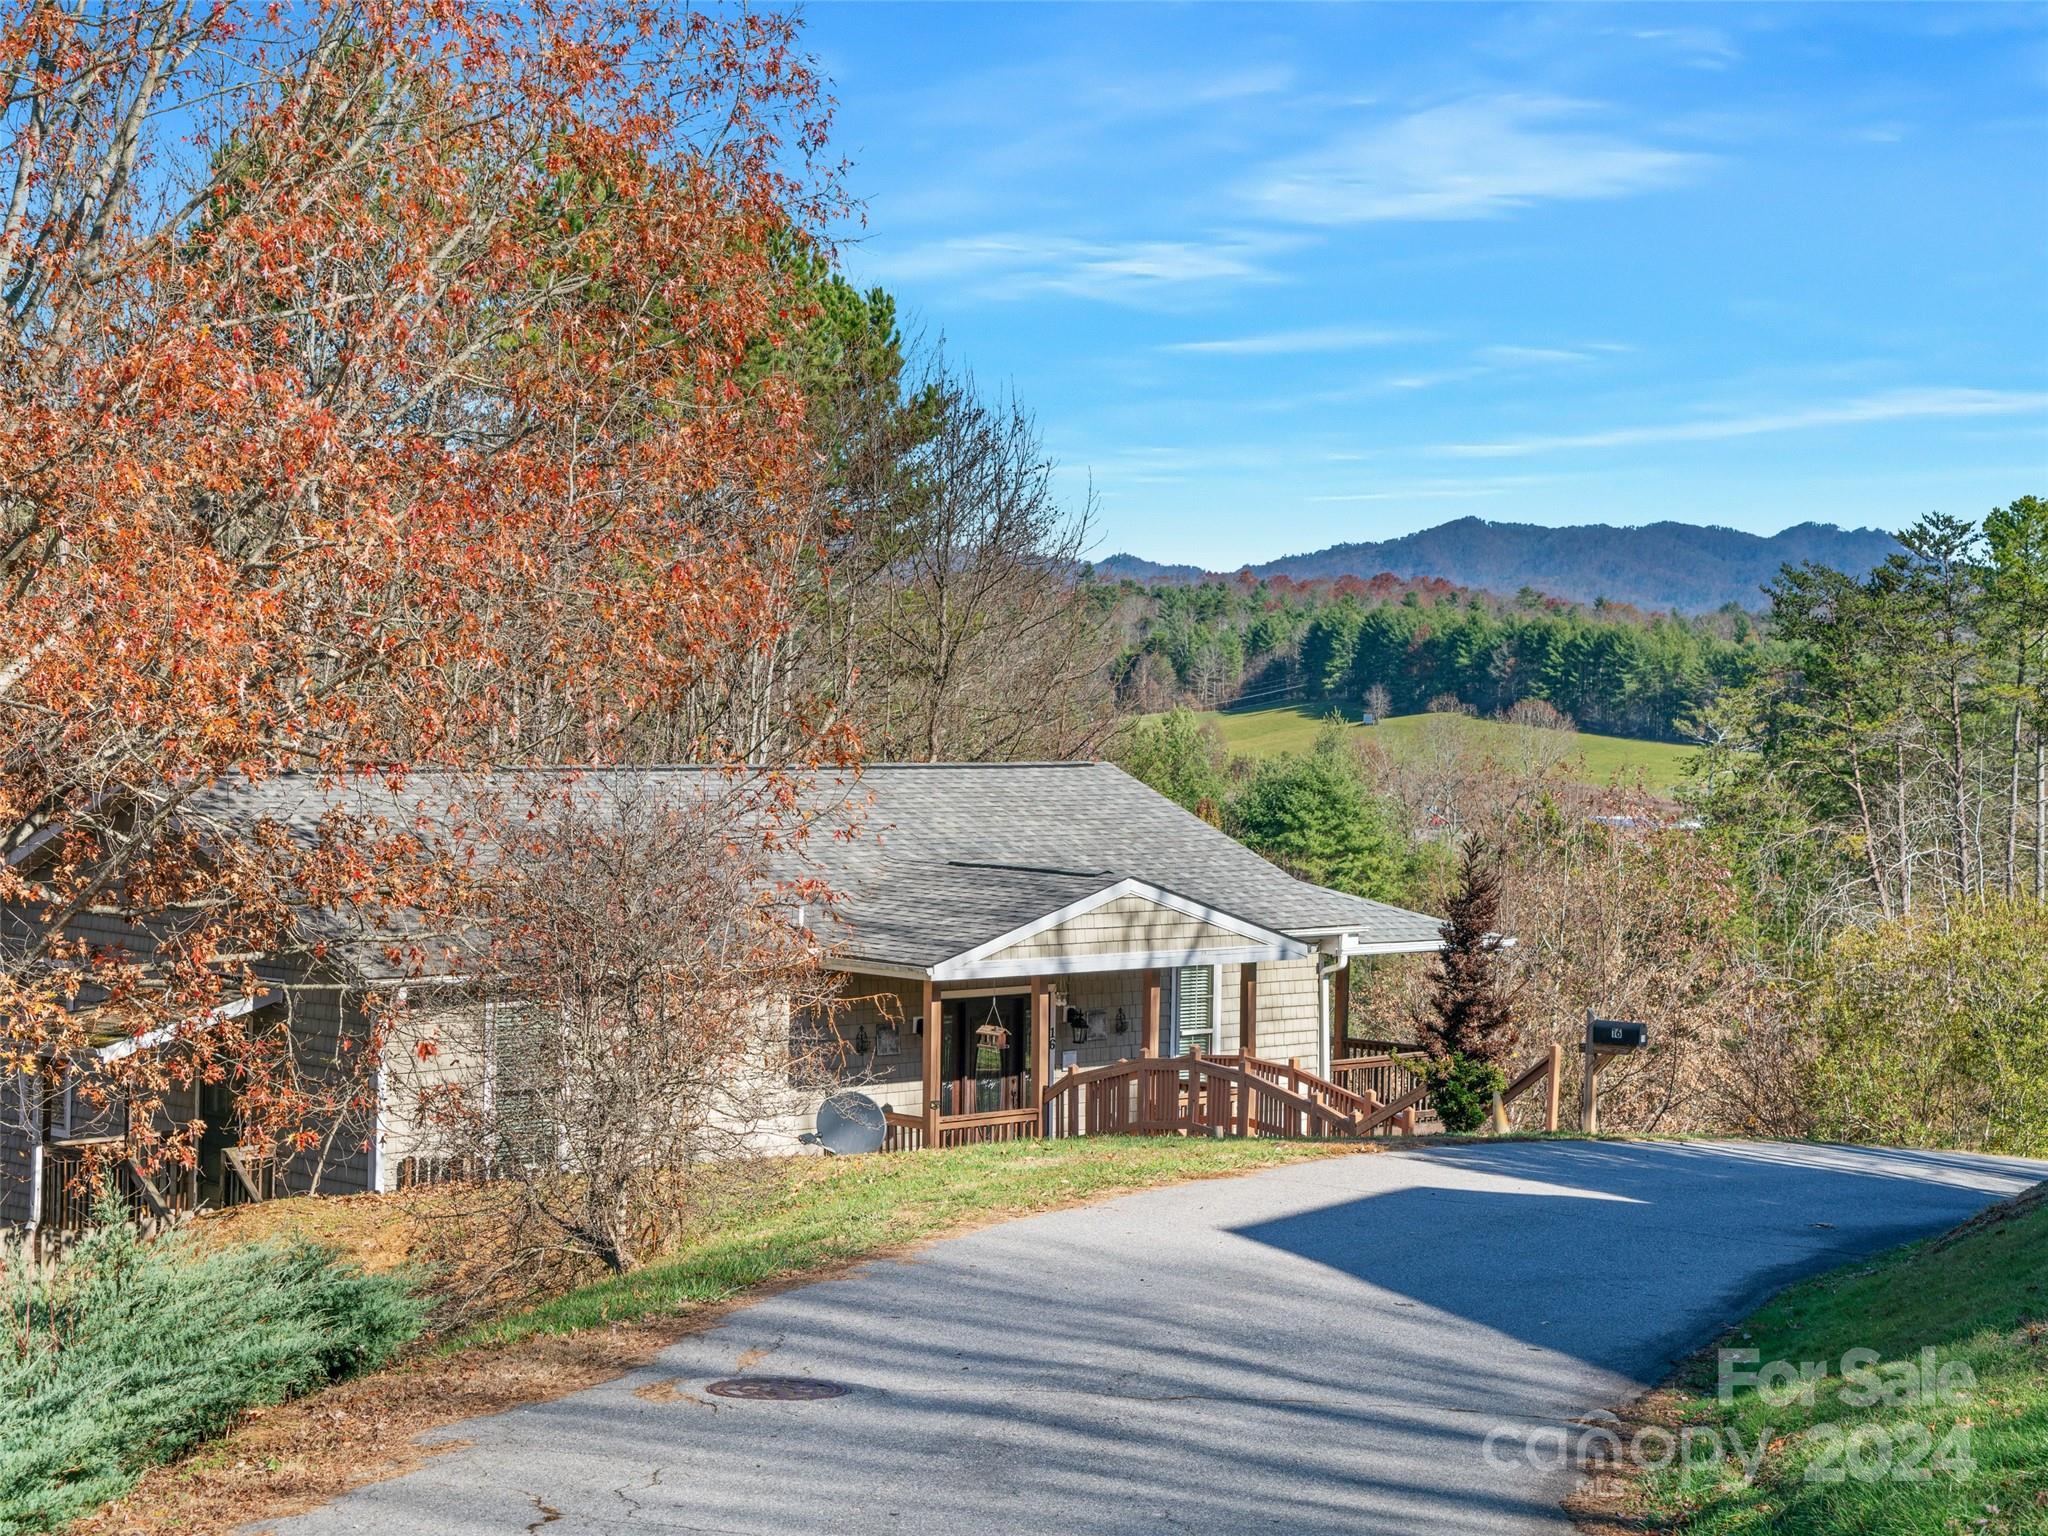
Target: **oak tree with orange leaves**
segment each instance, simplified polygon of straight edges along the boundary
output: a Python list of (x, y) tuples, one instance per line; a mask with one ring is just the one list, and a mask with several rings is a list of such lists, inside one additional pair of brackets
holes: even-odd
[(721, 714), (723, 684), (777, 634), (802, 539), (811, 465), (794, 387), (741, 366), (750, 346), (801, 320), (770, 251), (817, 243), (841, 196), (825, 147), (830, 104), (788, 18), (592, 0), (529, 0), (499, 9), (438, 0), (259, 5), (237, 0), (11, 1), (0, 6), (0, 835), (0, 1075), (19, 1084), (0, 1110), (36, 1130), (67, 1072), (144, 1165), (189, 1165), (204, 1127), (196, 1091), (231, 1086), (248, 1139), (311, 1155), (364, 1094), (376, 1041), (344, 1042), (353, 1059), (307, 1063), (256, 998), (329, 984), (307, 912), (380, 914), (459, 889), (465, 860), (452, 791), (405, 817), (329, 817), (313, 840), (202, 811), (209, 788), (294, 774), (327, 790), (433, 767), (444, 786), (481, 767), (630, 758), (643, 720), (688, 718), (702, 758), (843, 758), (855, 743), (783, 697), (765, 744), (760, 707)]

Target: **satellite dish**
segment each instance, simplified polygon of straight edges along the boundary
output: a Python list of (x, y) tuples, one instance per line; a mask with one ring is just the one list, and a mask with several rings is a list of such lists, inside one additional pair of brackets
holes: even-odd
[(801, 1142), (820, 1146), (828, 1153), (836, 1155), (855, 1155), (876, 1152), (881, 1148), (887, 1132), (883, 1110), (874, 1100), (859, 1092), (843, 1091), (826, 1099), (817, 1112), (815, 1132), (800, 1136)]

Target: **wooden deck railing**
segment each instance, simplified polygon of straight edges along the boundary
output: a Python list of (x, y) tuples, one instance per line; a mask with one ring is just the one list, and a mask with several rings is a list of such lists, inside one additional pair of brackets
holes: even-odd
[[(1355, 1138), (1385, 1132), (1415, 1133), (1428, 1104), (1429, 1086), (1417, 1070), (1421, 1052), (1339, 1060), (1328, 1079), (1302, 1067), (1296, 1058), (1283, 1063), (1235, 1054), (1212, 1057), (1194, 1053), (1177, 1058), (1129, 1058), (1093, 1068), (1070, 1071), (1047, 1086), (1040, 1109), (1009, 1109), (940, 1117), (938, 1142), (943, 1148), (1045, 1137), (1166, 1134)], [(1554, 1047), (1509, 1084), (1501, 1099), (1506, 1105), (1548, 1079), (1547, 1127), (1555, 1130), (1559, 1050)], [(886, 1152), (920, 1150), (927, 1144), (925, 1121), (918, 1116), (889, 1108), (884, 1111)]]
[[(988, 1111), (940, 1117), (940, 1147), (956, 1147), (987, 1143), (1034, 1139), (1042, 1135), (1040, 1109), (1028, 1108)], [(893, 1110), (885, 1110), (884, 1151), (921, 1150), (926, 1144), (925, 1124), (920, 1117)]]
[(1417, 1069), (1427, 1054), (1419, 1050), (1358, 1057), (1341, 1058), (1331, 1063), (1330, 1077), (1335, 1083), (1361, 1097), (1369, 1097), (1382, 1105), (1407, 1095), (1423, 1081)]
[(1070, 1072), (1050, 1085), (1044, 1100), (1049, 1137), (1114, 1134), (1173, 1134), (1302, 1137), (1351, 1137), (1359, 1134), (1357, 1117), (1273, 1080), (1275, 1075), (1195, 1054), (1174, 1058), (1131, 1058), (1095, 1068)]
[(124, 1154), (118, 1138), (46, 1143), (41, 1149), (40, 1228), (60, 1232), (82, 1231), (91, 1225), (96, 1206), (110, 1181), (114, 1193), (135, 1220), (153, 1228), (171, 1225), (197, 1208), (197, 1169), (174, 1166), (153, 1177)]

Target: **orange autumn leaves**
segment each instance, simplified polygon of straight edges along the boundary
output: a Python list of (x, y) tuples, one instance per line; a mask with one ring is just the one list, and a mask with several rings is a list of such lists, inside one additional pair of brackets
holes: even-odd
[[(206, 1012), (259, 986), (255, 957), (277, 953), (303, 904), (401, 904), (460, 880), (445, 851), (406, 827), (337, 827), (317, 850), (184, 816), (185, 798), (214, 779), (311, 769), (336, 780), (428, 763), (457, 768), (630, 756), (649, 715), (690, 721), (701, 750), (744, 755), (757, 744), (716, 713), (719, 680), (779, 633), (811, 463), (793, 389), (742, 374), (748, 347), (800, 320), (771, 253), (815, 238), (840, 198), (824, 149), (829, 105), (787, 19), (623, 4), (112, 5), (103, 17), (17, 0), (0, 20), (0, 503), (0, 828), (12, 860), (0, 892), (13, 916), (0, 972), (0, 1071), (78, 1052), (93, 1029), (190, 1031), (189, 1048), (131, 1055), (121, 1093), (147, 1103), (194, 1075), (232, 1078), (279, 1128), (332, 1108), (267, 1044)], [(843, 751), (828, 722), (777, 721), (778, 738)]]

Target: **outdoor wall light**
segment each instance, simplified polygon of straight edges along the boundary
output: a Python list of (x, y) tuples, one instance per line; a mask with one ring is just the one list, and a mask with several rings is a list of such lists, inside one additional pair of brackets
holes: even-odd
[(1120, 1006), (1117, 1010), (1114, 1023), (1115, 1032), (1119, 1035), (1127, 1033), (1129, 1028), (1129, 1023), (1125, 1009)]
[(1089, 1037), (1089, 1027), (1086, 1015), (1077, 1008), (1069, 1007), (1066, 1011), (1065, 1019), (1070, 1031), (1072, 1042), (1077, 1045), (1085, 1043)]
[(864, 1024), (858, 1028), (853, 1044), (857, 1054), (867, 1054), (871, 1046), (870, 1037)]

